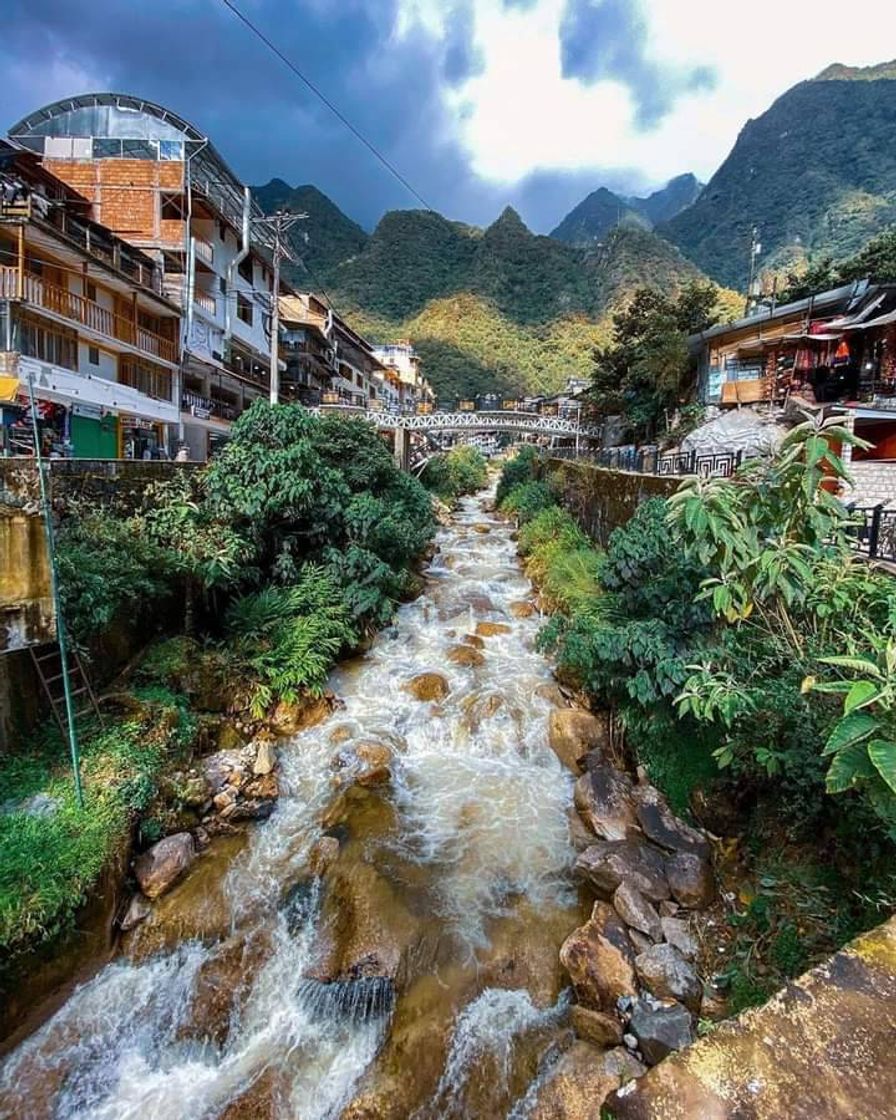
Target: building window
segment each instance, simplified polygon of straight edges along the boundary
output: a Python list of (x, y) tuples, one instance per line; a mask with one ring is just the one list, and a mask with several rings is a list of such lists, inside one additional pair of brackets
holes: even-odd
[(119, 383), (133, 388), (154, 399), (171, 402), (172, 397), (172, 383), (170, 371), (153, 365), (145, 361), (129, 357), (122, 357), (119, 362)]
[(240, 263), (238, 267), (239, 275), (251, 285), (253, 282), (253, 262), (251, 256), (247, 256)]
[(220, 275), (219, 280), (219, 289), (222, 294), (227, 295), (227, 282), (226, 277)]
[(99, 366), (100, 362), (99, 351), (98, 347), (90, 346), (88, 349), (88, 363), (94, 366)]
[(162, 193), (160, 196), (160, 216), (162, 220), (171, 220), (180, 221), (185, 219), (185, 213), (183, 196), (178, 193)]
[(19, 327), (19, 347), (21, 354), (72, 370), (77, 370), (77, 337), (75, 332), (49, 325), (38, 319), (23, 315)]
[(159, 156), (160, 160), (165, 161), (173, 160), (178, 161), (183, 159), (183, 142), (175, 140), (159, 140)]
[(92, 302), (96, 302), (97, 296), (97, 291), (96, 286), (93, 282), (87, 281), (85, 284), (85, 294), (87, 299)]
[(237, 317), (243, 322), (250, 326), (253, 324), (254, 316), (254, 309), (250, 300), (240, 293), (237, 293)]

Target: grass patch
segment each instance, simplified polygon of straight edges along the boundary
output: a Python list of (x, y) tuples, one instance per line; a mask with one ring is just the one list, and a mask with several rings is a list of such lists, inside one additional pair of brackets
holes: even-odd
[(169, 761), (186, 754), (195, 729), (181, 698), (157, 689), (141, 697), (144, 714), (105, 724), (82, 725), (82, 775), (85, 799), (83, 810), (77, 805), (67, 747), (56, 729), (47, 729), (31, 745), (27, 753), (4, 759), (0, 765), (0, 787), (5, 792), (0, 822), (0, 955), (9, 956), (40, 944), (68, 928), (107, 864), (125, 843), (134, 819), (155, 796), (159, 777)]

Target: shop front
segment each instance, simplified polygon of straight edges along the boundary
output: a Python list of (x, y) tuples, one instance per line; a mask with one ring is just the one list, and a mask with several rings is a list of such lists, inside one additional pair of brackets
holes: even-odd
[(122, 414), (119, 418), (119, 458), (133, 460), (169, 459), (167, 444), (165, 425), (140, 417)]

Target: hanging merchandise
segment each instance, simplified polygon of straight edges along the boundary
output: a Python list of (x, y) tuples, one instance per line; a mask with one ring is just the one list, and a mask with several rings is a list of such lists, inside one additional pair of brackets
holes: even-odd
[(844, 338), (839, 344), (835, 353), (832, 364), (835, 366), (848, 364), (850, 360), (850, 350), (847, 342)]

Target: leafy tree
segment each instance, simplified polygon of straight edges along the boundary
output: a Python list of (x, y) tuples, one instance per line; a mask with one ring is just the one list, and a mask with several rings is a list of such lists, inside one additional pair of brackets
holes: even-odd
[(485, 458), (477, 448), (467, 445), (458, 445), (443, 455), (438, 455), (427, 464), (423, 471), (422, 480), (424, 485), (446, 501), (452, 501), (461, 496), (474, 493), (485, 486), (487, 479), (487, 464)]

